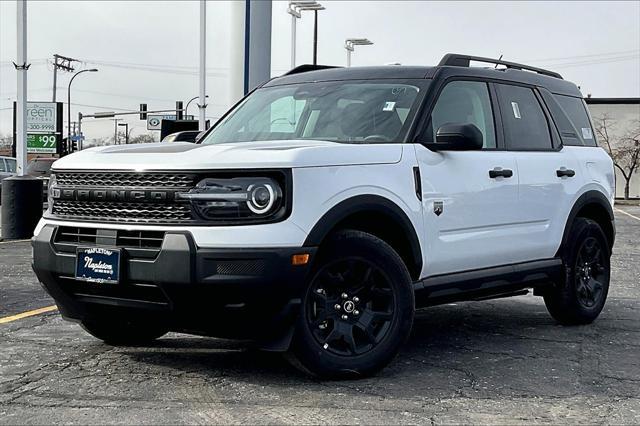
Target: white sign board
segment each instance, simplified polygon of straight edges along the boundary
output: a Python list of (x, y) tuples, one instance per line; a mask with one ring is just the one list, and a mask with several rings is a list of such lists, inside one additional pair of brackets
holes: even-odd
[(27, 102), (27, 113), (26, 117), (27, 121), (27, 133), (43, 133), (56, 132), (57, 107), (55, 102)]

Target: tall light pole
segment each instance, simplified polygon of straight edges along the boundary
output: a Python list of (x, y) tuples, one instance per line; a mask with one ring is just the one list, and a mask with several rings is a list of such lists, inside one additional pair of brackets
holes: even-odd
[[(191, 102), (199, 98), (199, 95), (192, 98), (188, 101), (184, 110), (185, 120), (188, 113), (188, 108)], [(209, 97), (208, 95), (205, 95), (205, 99)]]
[(289, 2), (289, 4), (287, 12), (292, 16), (291, 27), (291, 69), (295, 68), (296, 64), (296, 19), (301, 18), (301, 11), (314, 11), (314, 34), (313, 63), (317, 64), (317, 11), (326, 9), (315, 0), (295, 0)]
[(99, 70), (94, 68), (95, 69), (90, 69), (82, 70), (74, 74), (69, 81), (67, 93), (68, 97), (67, 102), (67, 114), (68, 112), (67, 118), (68, 118), (67, 146), (65, 147), (65, 151), (68, 152), (71, 145), (71, 101), (71, 94), (70, 96), (71, 85), (74, 79), (79, 75), (85, 72), (96, 72)]
[(198, 106), (199, 110), (199, 130), (202, 131), (206, 130), (206, 118), (205, 114), (207, 105), (206, 104), (206, 0), (200, 0), (200, 60), (199, 69), (200, 85), (199, 102)]
[(344, 46), (347, 52), (347, 67), (351, 67), (351, 55), (354, 50), (354, 46), (359, 45), (372, 45), (373, 43), (369, 39), (365, 38), (350, 38), (345, 40), (345, 44)]
[(27, 58), (27, 7), (26, 0), (17, 0), (17, 63), (15, 67), (17, 71), (17, 94), (16, 117), (16, 141), (14, 141), (16, 148), (17, 170), (17, 175), (22, 176), (26, 174), (27, 151), (27, 122), (26, 118), (27, 110), (27, 71), (30, 65), (26, 64)]

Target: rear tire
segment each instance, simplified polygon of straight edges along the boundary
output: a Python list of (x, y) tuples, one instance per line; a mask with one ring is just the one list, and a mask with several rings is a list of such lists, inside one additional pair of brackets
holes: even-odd
[(303, 301), (292, 349), (298, 362), (293, 364), (314, 375), (326, 378), (345, 378), (372, 375), (387, 365), (397, 353), (410, 334), (414, 316), (414, 292), (410, 275), (400, 256), (386, 243), (373, 235), (358, 231), (346, 230), (333, 235), (321, 248)]
[(133, 321), (125, 320), (117, 321), (101, 319), (89, 319), (82, 321), (81, 325), (85, 331), (108, 344), (114, 346), (142, 346), (147, 345), (156, 339), (166, 334), (168, 330), (160, 325), (151, 324), (138, 321)]
[(547, 292), (544, 297), (545, 304), (551, 316), (563, 325), (574, 325), (591, 323), (597, 318), (604, 306), (608, 292), (610, 280), (610, 249), (606, 238), (599, 224), (592, 220), (580, 217), (575, 219), (568, 238), (567, 247), (563, 250), (564, 276), (564, 282)]

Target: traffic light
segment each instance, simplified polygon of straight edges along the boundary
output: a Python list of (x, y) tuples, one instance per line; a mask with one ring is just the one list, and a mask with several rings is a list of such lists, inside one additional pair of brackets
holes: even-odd
[(146, 114), (147, 108), (147, 104), (143, 104), (145, 103), (141, 104), (140, 105), (140, 120), (147, 120), (147, 112)]
[(178, 120), (182, 120), (183, 118), (183, 102), (181, 101), (176, 101), (176, 119)]

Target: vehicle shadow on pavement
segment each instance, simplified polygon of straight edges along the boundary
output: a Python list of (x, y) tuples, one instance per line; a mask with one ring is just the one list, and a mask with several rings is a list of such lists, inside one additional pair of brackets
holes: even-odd
[[(600, 394), (610, 392), (607, 387), (609, 381), (626, 381), (626, 375), (633, 375), (637, 368), (626, 368), (637, 361), (621, 360), (618, 354), (625, 343), (607, 328), (611, 318), (616, 316), (617, 304), (612, 301), (599, 320), (589, 326), (563, 327), (556, 324), (548, 315), (541, 299), (527, 296), (508, 300), (462, 303), (429, 308), (418, 312), (411, 337), (392, 364), (375, 376), (353, 381), (359, 388), (384, 385), (384, 396), (400, 396), (410, 393), (435, 396), (484, 396), (509, 395), (568, 396), (586, 393)], [(253, 350), (249, 344), (212, 339), (177, 336), (159, 340), (155, 347), (146, 349), (130, 348), (122, 352), (134, 361), (206, 377), (225, 377), (274, 385), (321, 382), (297, 371), (279, 354)], [(611, 364), (605, 360), (615, 355), (623, 366), (608, 372), (599, 370)], [(629, 381), (617, 389), (623, 394), (638, 391), (638, 382)]]

